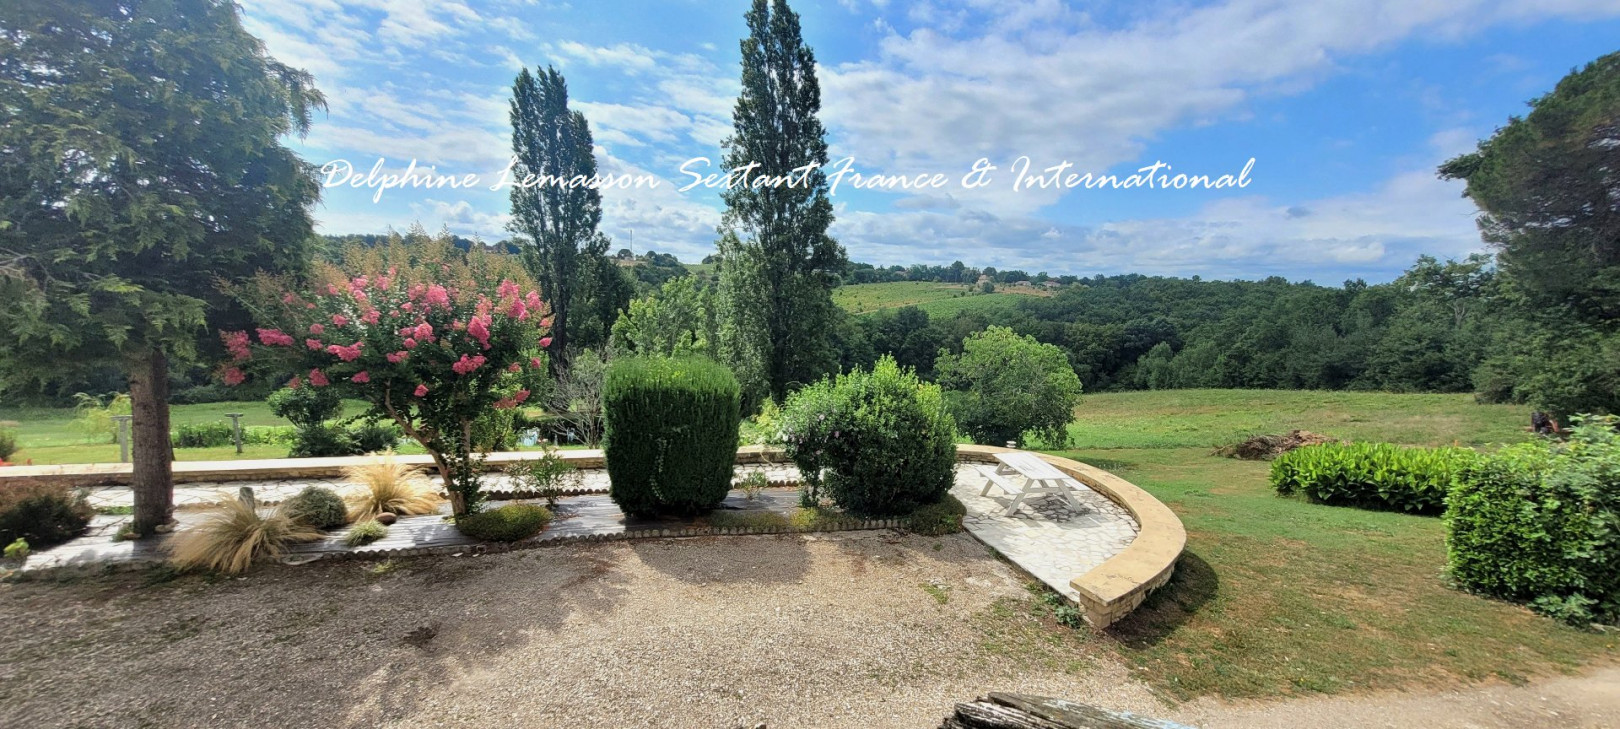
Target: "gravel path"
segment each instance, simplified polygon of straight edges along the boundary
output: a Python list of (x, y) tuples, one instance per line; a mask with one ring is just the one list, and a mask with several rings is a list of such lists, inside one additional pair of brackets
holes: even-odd
[(0, 586), (0, 726), (319, 726), (754, 727), (934, 727), (955, 702), (1003, 688), (1058, 695), (1151, 714), (1164, 708), (1099, 646), (1078, 635), (1053, 646), (1050, 630), (1030, 616), (1023, 579), (966, 535), (931, 538), (876, 531), (821, 535), (711, 538), (570, 546), (486, 556), (401, 561), (395, 571), (378, 576), (364, 562), (264, 568), (245, 578), (210, 583), (196, 576), (144, 588), (139, 575)]
[(1390, 694), (1234, 704), (1204, 700), (1176, 707), (1163, 705), (1129, 675), (1100, 639), (1058, 630), (1031, 608), (1025, 580), (965, 534), (933, 539), (878, 531), (818, 535), (706, 538), (566, 546), (479, 557), (426, 558), (389, 563), (335, 563), (263, 568), (240, 580), (188, 577), (146, 586), (144, 573), (0, 585), (0, 727), (758, 727), (935, 727), (954, 703), (997, 689), (1049, 695), (1210, 727), (1620, 727), (1620, 668), (1519, 687), (1497, 685), (1426, 694)]

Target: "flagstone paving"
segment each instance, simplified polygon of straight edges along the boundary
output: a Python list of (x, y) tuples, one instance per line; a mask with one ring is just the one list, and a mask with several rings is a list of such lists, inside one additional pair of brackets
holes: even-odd
[[(1069, 585), (1071, 580), (1095, 568), (1122, 551), (1136, 539), (1138, 524), (1122, 507), (1088, 487), (1080, 485), (1073, 494), (1083, 508), (1077, 510), (1058, 494), (1027, 497), (1012, 516), (1002, 515), (1014, 497), (993, 486), (985, 497), (980, 495), (986, 480), (974, 466), (960, 465), (952, 492), (968, 509), (963, 525), (973, 535), (1064, 596), (1079, 601), (1078, 592)], [(1019, 477), (1010, 477), (1017, 484)]]

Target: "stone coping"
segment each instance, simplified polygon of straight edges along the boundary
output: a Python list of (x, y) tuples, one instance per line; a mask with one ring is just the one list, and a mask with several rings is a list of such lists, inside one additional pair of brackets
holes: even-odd
[[(1088, 621), (1099, 629), (1117, 621), (1139, 605), (1149, 592), (1167, 583), (1185, 546), (1186, 536), (1182, 523), (1170, 509), (1139, 487), (1102, 469), (1070, 459), (1039, 453), (1041, 458), (1125, 509), (1137, 522), (1140, 530), (1135, 540), (1121, 552), (1094, 569), (1072, 578), (1069, 585), (1077, 591)], [(365, 462), (367, 456), (318, 458), (175, 462), (175, 483), (212, 482), (277, 478), (338, 478), (345, 467)], [(33, 478), (64, 481), (74, 486), (129, 484), (131, 464), (66, 464), (46, 466), (13, 466), (0, 468), (0, 488), (10, 479)], [(788, 461), (779, 447), (745, 446), (738, 450), (736, 463), (783, 463)], [(606, 464), (601, 449), (560, 450), (561, 457), (579, 468), (601, 468)], [(994, 454), (1013, 450), (994, 446), (958, 445), (958, 462), (995, 462)], [(541, 456), (539, 451), (489, 453), (486, 463), (492, 467)], [(403, 462), (424, 467), (433, 466), (429, 455), (398, 455)]]
[[(1101, 629), (1119, 620), (1140, 605), (1148, 593), (1167, 583), (1186, 544), (1185, 529), (1179, 518), (1165, 505), (1137, 486), (1109, 472), (1075, 460), (1046, 454), (1037, 454), (1044, 460), (1122, 507), (1138, 522), (1139, 530), (1136, 539), (1121, 552), (1090, 571), (1072, 578), (1069, 585), (1078, 592), (1087, 621)], [(1014, 450), (995, 446), (958, 445), (957, 461), (976, 462), (995, 462), (994, 454)]]

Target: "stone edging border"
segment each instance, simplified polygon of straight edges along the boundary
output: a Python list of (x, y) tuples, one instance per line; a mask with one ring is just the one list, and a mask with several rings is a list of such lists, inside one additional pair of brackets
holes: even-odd
[[(1173, 511), (1141, 488), (1109, 472), (1075, 460), (1044, 454), (1036, 455), (1125, 509), (1138, 522), (1139, 530), (1136, 539), (1122, 551), (1095, 568), (1071, 579), (1070, 585), (1078, 593), (1087, 621), (1099, 629), (1118, 621), (1141, 604), (1149, 592), (1167, 583), (1186, 544), (1186, 529)], [(958, 445), (957, 456), (958, 462), (994, 462), (994, 454), (1014, 450), (995, 446)]]

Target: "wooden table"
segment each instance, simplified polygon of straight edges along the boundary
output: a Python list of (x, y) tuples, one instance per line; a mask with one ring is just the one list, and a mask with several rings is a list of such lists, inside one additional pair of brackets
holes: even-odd
[[(987, 478), (980, 496), (987, 496), (992, 487), (998, 487), (1014, 497), (1011, 503), (1003, 512), (1003, 516), (1012, 516), (1024, 500), (1030, 495), (1058, 494), (1078, 510), (1085, 509), (1073, 493), (1081, 484), (1035, 454), (1021, 451), (994, 454), (999, 464), (993, 468), (986, 466), (979, 467), (979, 472)], [(1023, 480), (1022, 485), (1015, 483), (1010, 476), (1020, 476)]]

